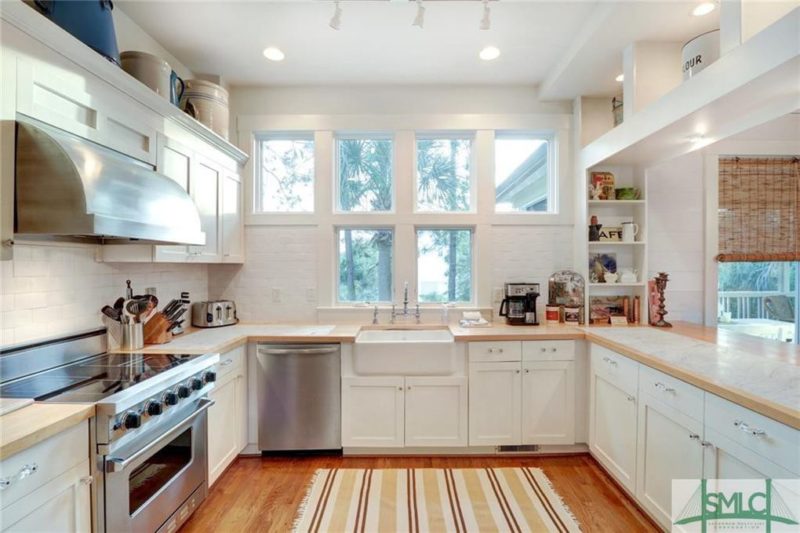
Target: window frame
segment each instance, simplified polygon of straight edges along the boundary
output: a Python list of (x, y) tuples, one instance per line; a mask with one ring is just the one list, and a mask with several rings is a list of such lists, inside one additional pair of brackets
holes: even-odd
[[(367, 131), (335, 131), (333, 137), (332, 162), (333, 166), (332, 185), (332, 215), (337, 216), (376, 216), (397, 214), (397, 150), (395, 132), (383, 130), (373, 132)], [(348, 211), (342, 209), (340, 199), (340, 178), (339, 169), (340, 165), (339, 150), (339, 143), (343, 140), (387, 140), (391, 142), (391, 209), (384, 211)]]
[[(278, 131), (258, 132), (254, 133), (255, 156), (254, 167), (253, 199), (249, 215), (256, 217), (309, 217), (317, 214), (317, 146), (314, 130), (306, 131)], [(304, 141), (310, 141), (313, 146), (313, 164), (311, 188), (313, 197), (311, 211), (269, 211), (261, 209), (262, 189), (263, 185), (261, 164), (263, 153), (262, 143), (269, 140)]]
[[(430, 215), (454, 215), (458, 216), (469, 215), (476, 215), (478, 211), (478, 191), (477, 168), (476, 131), (472, 130), (414, 130), (412, 170), (412, 183), (411, 210), (413, 214)], [(452, 140), (466, 140), (470, 141), (469, 184), (469, 209), (462, 211), (450, 211), (419, 209), (418, 182), (419, 177), (418, 160), (418, 140)]]
[[(413, 226), (413, 240), (415, 252), (415, 260), (413, 268), (414, 274), (414, 289), (417, 301), (421, 307), (439, 307), (446, 304), (454, 304), (469, 307), (475, 306), (477, 301), (477, 241), (476, 243), (477, 230), (476, 226), (471, 224), (426, 224)], [(446, 231), (448, 230), (456, 230), (469, 231), (470, 237), (470, 300), (466, 301), (459, 300), (451, 302), (425, 302), (419, 301), (419, 261), (420, 257), (419, 240), (419, 231)]]
[[(492, 148), (491, 180), (493, 193), (491, 199), (492, 215), (496, 217), (510, 216), (514, 217), (523, 216), (557, 216), (561, 214), (560, 203), (559, 170), (558, 162), (559, 152), (556, 145), (557, 141), (557, 132), (540, 130), (495, 130)], [(498, 139), (535, 139), (547, 141), (547, 191), (548, 209), (544, 211), (522, 211), (518, 210), (508, 211), (497, 211), (496, 157), (496, 146)]]
[(374, 304), (381, 305), (391, 304), (394, 300), (385, 301), (381, 300), (372, 301), (362, 300), (343, 300), (340, 298), (339, 287), (340, 273), (339, 238), (341, 230), (376, 231), (389, 231), (392, 235), (391, 287), (391, 293), (393, 297), (395, 293), (395, 288), (397, 265), (397, 227), (393, 224), (369, 224), (365, 225), (355, 224), (334, 224), (333, 229), (334, 268), (333, 301), (335, 306), (343, 308), (361, 307)]

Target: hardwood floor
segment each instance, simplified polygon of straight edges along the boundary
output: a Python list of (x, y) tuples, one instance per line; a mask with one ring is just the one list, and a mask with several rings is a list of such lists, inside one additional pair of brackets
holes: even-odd
[(182, 529), (182, 533), (209, 532), (254, 532), (258, 531), (281, 532), (290, 531), (296, 511), (314, 471), (319, 468), (457, 468), (530, 466), (541, 468), (577, 518), (583, 531), (613, 532), (658, 531), (657, 527), (638, 509), (590, 456), (584, 455), (552, 457), (334, 457), (327, 456), (305, 457), (243, 457), (236, 460), (211, 489), (207, 499)]

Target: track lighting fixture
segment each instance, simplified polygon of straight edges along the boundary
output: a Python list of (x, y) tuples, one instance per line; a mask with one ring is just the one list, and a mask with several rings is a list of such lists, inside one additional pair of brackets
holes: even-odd
[(416, 16), (411, 26), (416, 26), (422, 29), (424, 24), (424, 20), (425, 8), (423, 5), (422, 0), (416, 0), (417, 7), (417, 11)]
[(488, 0), (483, 0), (483, 15), (480, 22), (480, 30), (489, 30), (491, 26), (490, 14), (490, 10)]
[(331, 19), (330, 18), (329, 26), (335, 30), (339, 30), (341, 26), (341, 17), (342, 11), (339, 4), (339, 0), (334, 0), (335, 8), (334, 13)]

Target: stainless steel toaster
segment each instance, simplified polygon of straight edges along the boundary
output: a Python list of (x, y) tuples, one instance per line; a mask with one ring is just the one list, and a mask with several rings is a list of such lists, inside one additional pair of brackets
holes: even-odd
[(219, 300), (215, 301), (203, 301), (192, 303), (192, 325), (196, 327), (207, 328), (219, 327), (236, 324), (238, 321), (235, 302), (228, 300)]

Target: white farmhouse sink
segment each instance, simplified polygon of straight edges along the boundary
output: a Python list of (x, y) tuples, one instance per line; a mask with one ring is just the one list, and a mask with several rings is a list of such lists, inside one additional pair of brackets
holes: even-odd
[(388, 329), (386, 330), (364, 330), (356, 337), (353, 352), (353, 370), (356, 375), (404, 375), (408, 376), (419, 375), (452, 375), (457, 369), (456, 348), (452, 334), (446, 329), (434, 330)]

